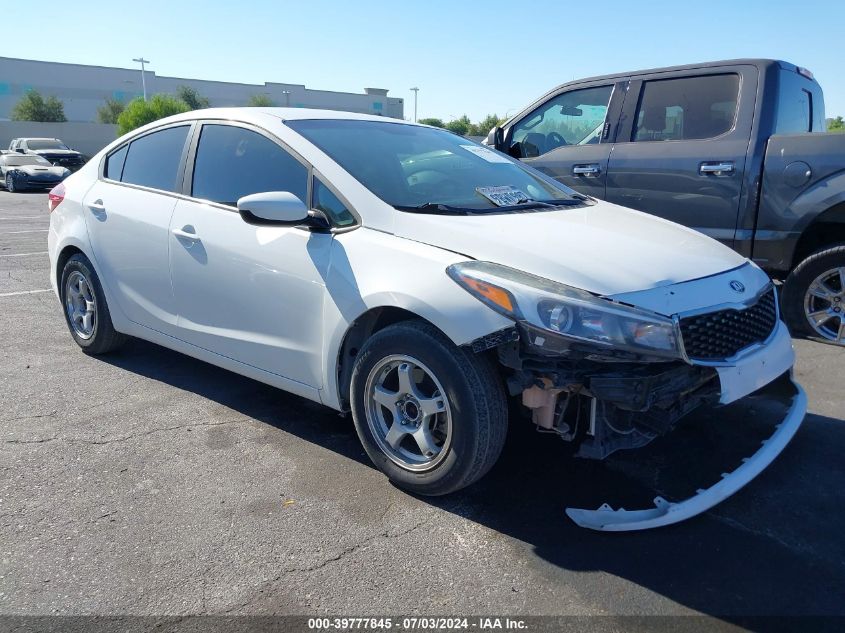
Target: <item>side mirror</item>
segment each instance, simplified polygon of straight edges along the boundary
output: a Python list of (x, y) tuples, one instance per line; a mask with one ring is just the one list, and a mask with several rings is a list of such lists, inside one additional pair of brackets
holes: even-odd
[(242, 197), (237, 202), (238, 211), (245, 222), (256, 225), (285, 226), (293, 226), (305, 223), (309, 220), (308, 210), (305, 204), (295, 195), (289, 192), (263, 192)]
[(502, 142), (502, 129), (498, 126), (494, 126), (490, 131), (484, 143), (485, 144), (496, 149), (501, 149)]

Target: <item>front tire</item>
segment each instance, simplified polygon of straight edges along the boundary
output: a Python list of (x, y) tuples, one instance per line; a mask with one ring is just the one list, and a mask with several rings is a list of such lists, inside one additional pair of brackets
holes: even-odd
[(363, 447), (375, 465), (400, 487), (417, 494), (434, 496), (448, 494), (472, 484), (486, 474), (498, 458), (504, 444), (507, 428), (506, 400), (500, 378), (490, 359), (457, 347), (435, 327), (423, 321), (406, 321), (389, 326), (373, 335), (364, 345), (357, 357), (352, 377), (350, 398), (355, 426)]
[(15, 193), (17, 190), (13, 176), (8, 172), (5, 177), (5, 187), (9, 193)]
[(793, 332), (819, 337), (839, 345), (845, 346), (845, 244), (839, 244), (817, 252), (804, 260), (790, 274), (784, 285), (782, 306), (785, 319)]
[(61, 299), (67, 325), (74, 340), (86, 354), (96, 355), (110, 352), (121, 346), (126, 341), (126, 336), (116, 331), (113, 326), (108, 306), (99, 280), (88, 258), (78, 253), (69, 258), (63, 269), (61, 277)]

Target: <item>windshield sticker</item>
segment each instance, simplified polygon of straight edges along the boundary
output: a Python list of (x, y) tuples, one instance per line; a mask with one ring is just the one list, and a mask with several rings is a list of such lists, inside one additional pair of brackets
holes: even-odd
[(501, 207), (516, 206), (530, 201), (531, 199), (527, 194), (511, 186), (498, 186), (494, 187), (477, 187), (476, 191), (496, 205)]
[(491, 163), (503, 163), (507, 164), (511, 162), (508, 158), (486, 147), (473, 145), (460, 145), (462, 148)]

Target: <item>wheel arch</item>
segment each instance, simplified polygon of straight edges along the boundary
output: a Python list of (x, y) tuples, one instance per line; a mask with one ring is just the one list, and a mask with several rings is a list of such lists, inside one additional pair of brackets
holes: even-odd
[(806, 258), (823, 247), (845, 242), (845, 202), (840, 202), (817, 215), (812, 221), (802, 232), (796, 244), (793, 254), (790, 270), (794, 268)]
[(438, 326), (416, 312), (405, 308), (384, 305), (370, 308), (357, 317), (349, 326), (344, 334), (334, 359), (334, 368), (333, 375), (335, 379), (336, 397), (342, 411), (349, 411), (349, 402), (346, 396), (351, 382), (352, 372), (358, 352), (365, 341), (375, 333), (389, 326), (403, 321), (414, 320), (424, 321), (443, 332)]

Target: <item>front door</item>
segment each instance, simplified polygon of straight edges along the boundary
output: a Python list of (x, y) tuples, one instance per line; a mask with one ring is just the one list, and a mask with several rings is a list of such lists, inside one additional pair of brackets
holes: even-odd
[(600, 198), (605, 197), (606, 173), (612, 138), (611, 103), (620, 100), (623, 92), (615, 89), (613, 82), (565, 90), (553, 96), (516, 121), (505, 133), (505, 145), (508, 153), (581, 193)]
[(270, 191), (289, 191), (307, 202), (308, 170), (301, 162), (273, 140), (258, 131), (243, 125), (206, 123), (200, 130), (189, 191), (192, 199), (178, 201), (170, 225), (170, 257), (173, 288), (178, 314), (178, 337), (201, 348), (315, 388), (322, 386), (322, 308), (332, 235), (327, 233), (315, 233), (296, 227), (257, 226), (245, 223), (236, 210), (237, 199), (249, 194)]

